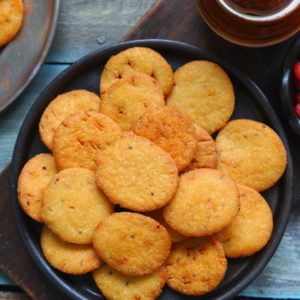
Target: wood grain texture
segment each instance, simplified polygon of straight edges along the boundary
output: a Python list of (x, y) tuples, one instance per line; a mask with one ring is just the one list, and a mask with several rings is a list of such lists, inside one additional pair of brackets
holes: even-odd
[(52, 48), (46, 62), (56, 62), (71, 63), (92, 51), (118, 42), (123, 35), (131, 28), (150, 7), (154, 4), (155, 0), (92, 0), (74, 0), (70, 1), (61, 1), (61, 7), (57, 30)]
[(0, 292), (0, 299), (11, 300), (30, 300), (30, 297), (27, 295), (21, 292), (17, 293), (18, 292)]

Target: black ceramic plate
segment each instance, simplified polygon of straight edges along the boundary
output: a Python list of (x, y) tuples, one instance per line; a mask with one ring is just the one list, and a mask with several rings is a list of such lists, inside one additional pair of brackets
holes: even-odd
[(284, 65), (282, 81), (281, 95), (283, 110), (288, 123), (297, 134), (300, 135), (300, 118), (297, 117), (294, 111), (294, 102), (296, 91), (297, 93), (296, 87), (296, 83), (294, 75), (293, 68), (294, 64), (298, 61), (300, 61), (300, 37), (291, 47), (289, 50), (285, 60)]
[[(157, 40), (143, 40), (119, 44), (93, 53), (83, 58), (74, 64), (55, 79), (36, 101), (26, 118), (19, 134), (13, 156), (11, 182), (12, 201), (16, 217), (16, 221), (21, 235), (28, 250), (38, 266), (51, 281), (67, 295), (74, 299), (103, 299), (92, 280), (91, 275), (75, 277), (63, 274), (51, 268), (43, 258), (39, 244), (40, 226), (25, 215), (19, 207), (17, 197), (17, 182), (18, 176), (23, 166), (29, 158), (38, 153), (46, 151), (40, 140), (38, 132), (38, 123), (43, 111), (51, 100), (60, 93), (75, 89), (83, 88), (98, 93), (99, 89), (99, 77), (104, 65), (109, 57), (129, 47), (136, 46), (143, 46), (150, 47), (158, 51), (170, 62), (174, 69), (189, 61), (197, 59), (204, 59), (214, 61), (226, 69), (233, 82), (236, 95), (236, 106), (233, 118), (248, 118), (264, 122), (274, 128), (282, 138), (288, 152), (288, 167), (283, 177), (276, 186), (264, 193), (274, 213), (274, 231), (271, 239), (267, 246), (260, 252), (252, 257), (229, 261), (229, 267), (224, 279), (218, 288), (209, 294), (196, 299), (229, 299), (244, 289), (262, 270), (271, 258), (281, 239), (287, 223), (291, 204), (292, 178), (292, 164), (284, 132), (272, 108), (264, 95), (255, 84), (242, 74), (217, 58), (203, 50), (180, 42)], [(175, 292), (166, 287), (159, 299), (170, 300), (195, 299)]]
[(58, 16), (59, 6), (59, 0), (38, 1), (30, 0), (23, 0), (24, 6), (24, 17), (22, 26), (20, 31), (14, 39), (7, 45), (0, 49), (0, 113), (12, 103), (21, 93), (35, 76), (44, 60), (49, 49), (54, 35)]

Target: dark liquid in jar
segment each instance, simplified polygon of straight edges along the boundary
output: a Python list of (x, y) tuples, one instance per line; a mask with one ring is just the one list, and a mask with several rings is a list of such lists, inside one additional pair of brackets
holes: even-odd
[(240, 12), (255, 15), (267, 15), (275, 13), (279, 11), (288, 5), (291, 1), (292, 0), (228, 0), (227, 3)]

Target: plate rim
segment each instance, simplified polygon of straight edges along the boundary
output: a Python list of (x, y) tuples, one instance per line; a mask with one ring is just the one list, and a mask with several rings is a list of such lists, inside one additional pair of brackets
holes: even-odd
[(258, 260), (255, 269), (249, 274), (240, 280), (234, 287), (227, 290), (217, 299), (230, 299), (239, 293), (253, 281), (258, 276), (269, 261), (278, 247), (286, 228), (289, 218), (292, 201), (292, 188), (293, 184), (291, 179), (293, 175), (293, 166), (291, 154), (285, 133), (281, 123), (276, 113), (267, 98), (261, 90), (249, 77), (221, 59), (212, 54), (206, 50), (187, 43), (177, 41), (161, 39), (141, 39), (113, 44), (113, 45), (94, 51), (78, 60), (60, 74), (46, 86), (42, 93), (37, 97), (27, 115), (22, 125), (18, 135), (13, 154), (12, 163), (12, 171), (10, 177), (10, 187), (12, 194), (12, 205), (19, 233), (22, 238), (27, 250), (32, 257), (35, 263), (45, 276), (49, 280), (65, 294), (73, 299), (82, 299), (82, 295), (63, 281), (47, 263), (42, 260), (42, 255), (34, 245), (28, 233), (24, 222), (20, 222), (20, 217), (23, 213), (19, 206), (17, 198), (17, 186), (18, 176), (17, 167), (20, 165), (22, 144), (25, 140), (24, 136), (28, 128), (32, 126), (31, 121), (34, 116), (35, 111), (42, 105), (42, 99), (57, 85), (76, 69), (82, 67), (94, 58), (117, 50), (121, 51), (124, 49), (135, 46), (160, 47), (164, 49), (171, 49), (175, 51), (187, 51), (193, 53), (205, 53), (207, 58), (219, 64), (239, 79), (243, 84), (247, 88), (260, 99), (259, 104), (263, 106), (264, 110), (268, 110), (268, 118), (272, 125), (276, 124), (276, 131), (282, 139), (286, 149), (288, 162), (286, 170), (283, 176), (285, 186), (283, 198), (287, 199), (282, 211), (280, 211), (281, 223), (274, 226), (274, 233), (269, 243)]
[(54, 6), (52, 19), (48, 36), (46, 40), (46, 42), (35, 66), (31, 69), (30, 74), (27, 78), (24, 83), (17, 88), (13, 96), (1, 107), (0, 108), (0, 115), (14, 103), (15, 103), (18, 98), (22, 93), (28, 86), (37, 74), (46, 58), (52, 44), (55, 34), (57, 26), (59, 14), (60, 4), (60, 0), (52, 0)]

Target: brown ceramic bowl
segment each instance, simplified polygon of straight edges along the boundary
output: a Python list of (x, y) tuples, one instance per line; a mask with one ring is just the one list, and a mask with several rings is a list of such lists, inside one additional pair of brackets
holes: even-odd
[(231, 1), (221, 0), (197, 0), (200, 14), (211, 29), (226, 40), (239, 45), (251, 47), (263, 47), (273, 45), (282, 42), (290, 37), (300, 30), (300, 2), (296, 0), (291, 1), (290, 4), (278, 11), (271, 14), (260, 16), (248, 13), (243, 13), (237, 10), (232, 6), (227, 3)]

